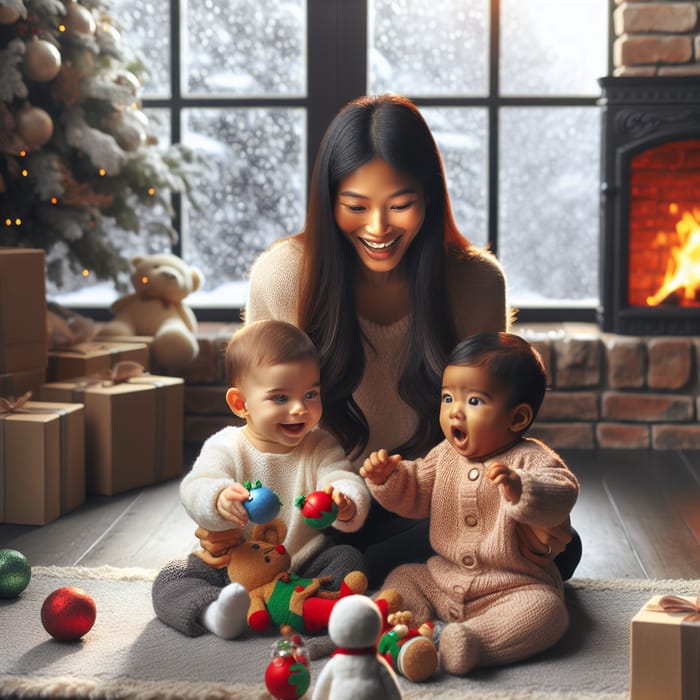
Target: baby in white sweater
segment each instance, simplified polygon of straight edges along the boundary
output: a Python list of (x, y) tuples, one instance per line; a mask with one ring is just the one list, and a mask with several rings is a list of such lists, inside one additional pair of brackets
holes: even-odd
[[(245, 326), (234, 335), (226, 351), (227, 403), (234, 414), (246, 421), (243, 427), (226, 427), (205, 441), (191, 471), (183, 479), (180, 492), (183, 505), (196, 523), (210, 533), (202, 542), (210, 555), (223, 557), (228, 549), (238, 544), (247, 535), (249, 516), (243, 504), (250, 498), (245, 482), (259, 482), (276, 492), (281, 502), (279, 516), (288, 525), (284, 545), (292, 557), (292, 571), (305, 577), (332, 577), (328, 587), (338, 590), (349, 571), (365, 571), (364, 556), (350, 545), (330, 545), (324, 532), (308, 526), (294, 502), (297, 498), (322, 489), (330, 494), (338, 509), (333, 528), (349, 533), (361, 528), (371, 503), (368, 490), (333, 437), (317, 427), (322, 414), (319, 367), (315, 347), (304, 333), (291, 324), (279, 321), (262, 321)], [(213, 568), (193, 554), (185, 560), (170, 562), (159, 574), (153, 586), (153, 604), (158, 618), (191, 637), (207, 630), (225, 638), (233, 638), (245, 631), (248, 594), (240, 584), (228, 582), (225, 569)]]

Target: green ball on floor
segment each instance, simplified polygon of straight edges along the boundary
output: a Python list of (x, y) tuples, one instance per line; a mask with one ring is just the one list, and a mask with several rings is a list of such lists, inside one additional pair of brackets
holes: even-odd
[(12, 549), (0, 549), (0, 598), (14, 598), (20, 595), (29, 583), (31, 576), (31, 568), (26, 557), (19, 551)]

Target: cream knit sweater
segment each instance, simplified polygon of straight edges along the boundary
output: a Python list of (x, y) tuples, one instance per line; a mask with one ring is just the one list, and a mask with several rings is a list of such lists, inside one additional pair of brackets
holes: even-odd
[[(370, 427), (369, 441), (365, 451), (354, 460), (354, 467), (359, 468), (370, 451), (399, 445), (411, 436), (416, 426), (417, 415), (398, 395), (398, 385), (405, 363), (405, 355), (409, 342), (410, 320), (407, 316), (389, 325), (382, 325), (360, 318), (360, 326), (375, 350), (365, 344), (365, 373), (354, 397), (367, 419)], [(508, 323), (504, 274), (495, 258), (486, 251), (466, 260), (448, 259), (448, 292), (458, 331), (461, 337), (477, 332), (506, 330)], [(262, 319), (278, 319), (297, 324), (297, 308), (303, 251), (302, 243), (297, 239), (283, 239), (258, 257), (251, 270), (249, 292), (245, 317), (247, 323)], [(445, 313), (445, 309), (435, 309), (435, 313)]]
[[(219, 492), (233, 482), (258, 481), (276, 492), (282, 504), (279, 515), (288, 527), (284, 544), (292, 557), (291, 570), (298, 570), (327, 544), (325, 534), (308, 526), (303, 520), (295, 501), (299, 496), (305, 496), (330, 484), (348, 496), (356, 505), (356, 513), (350, 521), (334, 521), (333, 527), (343, 532), (353, 532), (361, 527), (368, 513), (370, 498), (365, 482), (354, 472), (337, 441), (323, 429), (316, 429), (309, 433), (299, 445), (290, 452), (281, 454), (260, 452), (245, 436), (243, 428), (230, 426), (222, 429), (206, 440), (190, 472), (185, 475), (180, 486), (181, 500), (190, 517), (201, 526), (213, 531), (227, 530), (232, 524), (223, 519), (216, 510), (216, 499)], [(246, 529), (249, 536), (252, 528), (250, 524)]]

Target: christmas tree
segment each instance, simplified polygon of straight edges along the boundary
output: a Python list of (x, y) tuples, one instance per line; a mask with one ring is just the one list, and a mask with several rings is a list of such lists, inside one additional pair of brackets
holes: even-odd
[[(192, 152), (180, 146), (159, 147), (141, 106), (141, 86), (147, 71), (142, 60), (126, 46), (118, 27), (101, 0), (0, 0), (0, 245), (42, 248), (47, 252), (49, 278), (60, 284), (68, 262), (72, 270), (120, 284), (129, 264), (116, 248), (117, 231), (144, 235), (142, 221), (148, 219), (147, 234), (165, 231), (172, 241), (177, 237), (171, 223), (171, 195), (175, 192), (187, 192), (197, 162)], [(162, 208), (163, 216), (142, 217), (146, 207)]]

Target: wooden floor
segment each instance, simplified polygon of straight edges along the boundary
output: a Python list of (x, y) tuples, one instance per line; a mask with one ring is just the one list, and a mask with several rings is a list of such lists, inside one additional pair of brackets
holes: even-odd
[[(575, 573), (576, 578), (700, 578), (700, 452), (610, 450), (606, 451), (562, 451), (562, 455), (581, 482), (581, 494), (572, 514), (572, 522), (583, 540), (583, 557)], [(91, 497), (83, 507), (44, 527), (0, 525), (0, 548), (15, 548), (26, 555), (31, 565), (146, 567), (158, 568), (170, 559), (190, 551), (195, 545), (194, 524), (185, 513), (178, 498), (179, 481), (171, 481), (112, 497)], [(188, 449), (185, 464), (190, 464), (196, 450)]]

